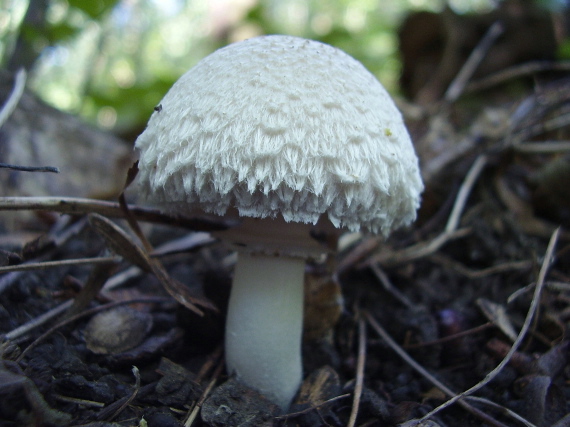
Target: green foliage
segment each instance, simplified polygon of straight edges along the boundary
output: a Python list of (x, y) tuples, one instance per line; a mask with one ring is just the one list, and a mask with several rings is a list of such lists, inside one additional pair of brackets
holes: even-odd
[(566, 38), (568, 39), (563, 40), (558, 47), (557, 56), (559, 59), (564, 60), (570, 60), (570, 39)]
[(81, 11), (91, 18), (94, 19), (98, 19), (102, 17), (112, 10), (118, 2), (118, 0), (68, 0), (69, 6), (76, 9)]
[[(129, 133), (144, 126), (152, 110), (175, 80), (200, 59), (214, 50), (239, 38), (262, 34), (289, 34), (318, 40), (339, 47), (359, 60), (385, 84), (389, 90), (394, 90), (398, 68), (394, 30), (404, 12), (409, 6), (407, 1), (382, 4), (372, 0), (259, 0), (239, 15), (229, 10), (221, 17), (215, 14), (206, 2), (191, 0), (139, 0), (135, 2), (123, 0), (50, 0), (55, 4), (63, 5), (64, 12), (47, 22), (44, 30), (22, 28), (34, 41), (43, 40), (42, 46), (57, 46), (44, 61), (50, 65), (44, 66), (37, 75), (34, 86), (45, 100), (57, 106), (82, 115), (89, 120), (122, 133)], [(115, 114), (116, 121), (102, 120), (103, 113)], [(240, 2), (228, 1), (228, 9), (239, 7)], [(240, 15), (239, 19), (227, 17)]]
[(145, 84), (135, 85), (129, 88), (115, 88), (105, 91), (99, 90), (90, 92), (86, 94), (86, 98), (81, 113), (88, 117), (96, 116), (100, 109), (111, 106), (116, 113), (118, 118), (118, 123), (115, 127), (118, 132), (123, 133), (130, 133), (130, 130), (144, 127), (152, 112), (154, 106), (158, 105), (160, 101), (173, 84), (174, 80), (154, 80)]

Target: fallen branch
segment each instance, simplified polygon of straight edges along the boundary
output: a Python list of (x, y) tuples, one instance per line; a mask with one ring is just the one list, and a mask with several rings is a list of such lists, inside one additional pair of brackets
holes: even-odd
[[(84, 215), (95, 213), (112, 218), (125, 218), (125, 212), (118, 203), (93, 199), (68, 197), (0, 197), (0, 211), (49, 211), (72, 215)], [(140, 221), (165, 224), (187, 228), (198, 231), (206, 231), (223, 230), (229, 227), (227, 223), (206, 218), (190, 218), (168, 215), (158, 210), (134, 205), (130, 205), (129, 210), (136, 219)]]

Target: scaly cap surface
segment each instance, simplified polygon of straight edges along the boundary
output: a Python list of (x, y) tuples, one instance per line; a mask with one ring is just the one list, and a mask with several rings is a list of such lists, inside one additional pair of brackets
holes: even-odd
[(423, 187), (414, 150), (400, 113), (384, 88), (359, 62), (336, 48), (314, 41), (288, 36), (262, 36), (227, 46), (206, 57), (177, 81), (161, 102), (162, 109), (153, 114), (146, 129), (135, 142), (140, 154), (138, 177), (142, 192), (149, 200), (174, 211), (202, 210), (222, 216), (229, 208), (237, 209), (240, 215), (262, 218), (282, 216), (288, 222), (314, 223), (325, 213), (336, 227), (388, 234), (393, 228), (410, 223), (415, 219)]

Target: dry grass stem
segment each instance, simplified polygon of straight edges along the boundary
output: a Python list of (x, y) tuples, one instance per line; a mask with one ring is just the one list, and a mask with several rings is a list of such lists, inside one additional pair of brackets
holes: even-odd
[[(125, 218), (125, 212), (118, 203), (93, 199), (69, 197), (0, 197), (0, 211), (20, 211), (24, 210), (35, 211), (48, 211), (62, 213), (70, 215), (84, 215), (92, 213), (96, 213), (111, 218)], [(219, 230), (227, 228), (227, 224), (222, 221), (215, 221), (202, 218), (186, 218), (168, 215), (156, 209), (147, 208), (133, 205), (129, 205), (129, 210), (136, 219), (141, 221), (172, 225), (192, 229), (197, 231), (204, 230)]]
[(347, 427), (354, 427), (357, 419), (363, 389), (365, 364), (366, 358), (366, 324), (364, 319), (361, 316), (358, 321), (358, 332), (359, 340), (356, 377), (353, 399), (353, 404)]
[(70, 397), (58, 394), (57, 394), (53, 396), (56, 399), (63, 402), (76, 404), (88, 407), (101, 408), (105, 407), (105, 404), (101, 402), (98, 402), (82, 399)]
[(472, 51), (468, 58), (463, 65), (461, 69), (449, 86), (444, 96), (445, 101), (449, 102), (453, 102), (458, 99), (463, 92), (468, 82), (480, 64), (487, 54), (489, 50), (494, 43), (504, 32), (504, 25), (500, 22), (495, 22), (487, 31), (476, 47)]
[(383, 266), (387, 267), (391, 267), (404, 264), (412, 261), (426, 257), (436, 252), (450, 241), (464, 237), (471, 233), (471, 228), (467, 227), (458, 229), (452, 232), (443, 232), (435, 237), (431, 241), (420, 242), (400, 250), (382, 250), (358, 266), (360, 268), (368, 267), (374, 263), (378, 263)]
[(484, 379), (474, 386), (467, 390), (453, 397), (446, 402), (425, 415), (421, 420), (427, 420), (442, 410), (457, 402), (461, 399), (474, 393), (492, 381), (506, 365), (511, 359), (513, 355), (519, 348), (527, 334), (539, 305), (541, 293), (544, 286), (545, 278), (553, 256), (554, 251), (559, 235), (560, 229), (557, 229), (552, 235), (548, 245), (544, 260), (540, 271), (532, 301), (523, 325), (515, 341), (507, 354), (495, 369), (488, 373)]
[[(391, 349), (395, 352), (408, 364), (421, 375), (450, 397), (457, 396), (452, 390), (436, 378), (417, 362), (395, 341), (391, 337), (372, 315), (363, 310), (362, 314), (375, 331), (386, 343)], [(489, 424), (496, 427), (507, 427), (506, 425), (496, 420), (487, 414), (472, 406), (463, 400), (459, 400), (459, 404), (470, 413)]]
[(468, 172), (459, 190), (447, 223), (445, 229), (445, 233), (451, 233), (457, 230), (458, 225), (460, 221), (461, 215), (465, 207), (468, 198), (474, 185), (476, 182), (487, 162), (487, 157), (484, 155), (479, 155), (474, 162)]
[[(64, 265), (68, 265), (91, 264), (113, 262), (121, 259), (116, 257), (103, 257), (99, 258), (89, 258), (73, 260), (65, 260), (50, 262), (32, 263), (6, 267), (1, 267), (0, 272), (4, 272), (10, 274), (15, 274), (21, 271), (58, 267)], [(34, 329), (48, 322), (65, 311), (73, 304), (74, 300), (69, 300), (62, 303), (43, 314), (27, 322), (13, 330), (5, 334), (4, 338), (8, 340), (16, 340)], [(178, 243), (173, 246), (174, 242), (170, 241), (158, 247), (155, 252), (157, 256), (166, 254), (173, 248), (179, 250), (182, 246), (186, 251), (212, 242), (212, 238), (205, 233), (195, 233), (197, 236), (189, 236), (179, 239)], [(141, 268), (133, 266), (113, 276), (107, 280), (102, 289), (102, 293), (114, 290), (128, 281), (142, 274)]]
[(488, 76), (472, 82), (467, 85), (466, 92), (475, 92), (487, 89), (494, 86), (498, 85), (510, 80), (535, 74), (546, 71), (570, 71), (570, 61), (532, 61), (506, 68)]
[(100, 417), (100, 419), (104, 419), (107, 421), (111, 421), (123, 412), (133, 401), (136, 397), (140, 388), (140, 381), (141, 383), (139, 369), (135, 366), (132, 367), (132, 372), (135, 377), (135, 383), (133, 391), (130, 396), (127, 397), (122, 403), (117, 410), (112, 413), (109, 417)]
[(444, 231), (428, 242), (420, 242), (398, 251), (386, 250), (372, 256), (363, 263), (360, 267), (370, 267), (375, 264), (379, 264), (385, 266), (392, 266), (399, 265), (431, 255), (440, 249), (443, 245), (452, 240), (466, 236), (471, 232), (469, 228), (458, 228), (460, 220), (470, 193), (477, 180), (487, 163), (487, 157), (484, 155), (479, 155), (475, 160), (467, 174), (458, 192)]
[(4, 273), (20, 271), (25, 271), (40, 270), (65, 266), (69, 266), (101, 264), (120, 262), (123, 258), (114, 256), (108, 257), (82, 258), (74, 259), (70, 259), (54, 261), (22, 263), (22, 264), (0, 267), (0, 274)]
[(535, 264), (535, 262), (531, 260), (506, 262), (478, 270), (471, 269), (456, 261), (451, 258), (438, 253), (437, 253), (430, 256), (430, 260), (448, 268), (452, 269), (458, 273), (470, 279), (476, 279), (486, 277), (494, 274), (498, 274), (513, 271), (519, 271), (531, 269)]
[(372, 271), (387, 292), (388, 292), (398, 300), (406, 307), (411, 308), (414, 306), (413, 302), (395, 287), (390, 280), (387, 274), (380, 268), (378, 264), (372, 264), (370, 267)]
[(317, 410), (322, 407), (335, 402), (339, 400), (347, 398), (352, 395), (348, 393), (344, 394), (326, 400), (319, 404), (299, 411), (287, 413), (287, 414), (275, 417), (276, 420), (282, 420), (295, 417), (301, 415), (308, 413), (312, 411)]
[(432, 341), (428, 341), (422, 342), (415, 344), (407, 344), (402, 347), (408, 350), (413, 349), (420, 348), (432, 345), (437, 345), (448, 342), (483, 331), (496, 326), (491, 322), (489, 322), (484, 324), (461, 332), (443, 337)]
[(491, 401), (487, 399), (473, 396), (467, 396), (465, 399), (469, 401), (478, 403), (486, 405), (494, 409), (519, 422), (527, 427), (538, 427), (531, 423), (522, 417), (508, 408)]
[[(184, 427), (191, 427), (196, 419), (203, 404), (211, 392), (218, 380), (223, 370), (225, 363), (223, 359), (219, 361), (218, 365), (212, 375), (212, 378), (205, 389), (200, 397), (193, 406), (187, 418), (184, 422)], [(222, 353), (217, 351), (215, 354), (218, 359), (221, 354)]]
[(58, 316), (68, 309), (73, 304), (73, 300), (68, 300), (52, 309), (14, 329), (3, 336), (4, 340), (14, 341), (38, 327)]
[(517, 144), (513, 144), (513, 149), (520, 153), (537, 154), (560, 153), (566, 152), (570, 151), (570, 141), (542, 141), (540, 142), (522, 142)]
[(23, 94), (25, 87), (27, 78), (27, 74), (26, 69), (20, 68), (15, 75), (15, 79), (14, 86), (7, 100), (0, 111), (0, 128), (6, 122), (15, 109), (19, 102)]

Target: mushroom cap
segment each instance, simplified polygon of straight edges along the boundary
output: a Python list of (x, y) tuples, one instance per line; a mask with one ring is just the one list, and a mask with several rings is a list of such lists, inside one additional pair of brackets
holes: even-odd
[(275, 35), (257, 37), (230, 45), (207, 56), (180, 78), (167, 93), (150, 119), (146, 129), (135, 142), (140, 154), (138, 178), (142, 194), (150, 201), (175, 212), (202, 211), (222, 216), (233, 207), (241, 216), (261, 218), (282, 216), (286, 222), (315, 223), (325, 213), (335, 227), (387, 234), (394, 228), (411, 223), (415, 218), (423, 188), (416, 155), (401, 115), (386, 90), (363, 65), (342, 51), (326, 44), (290, 36)]

